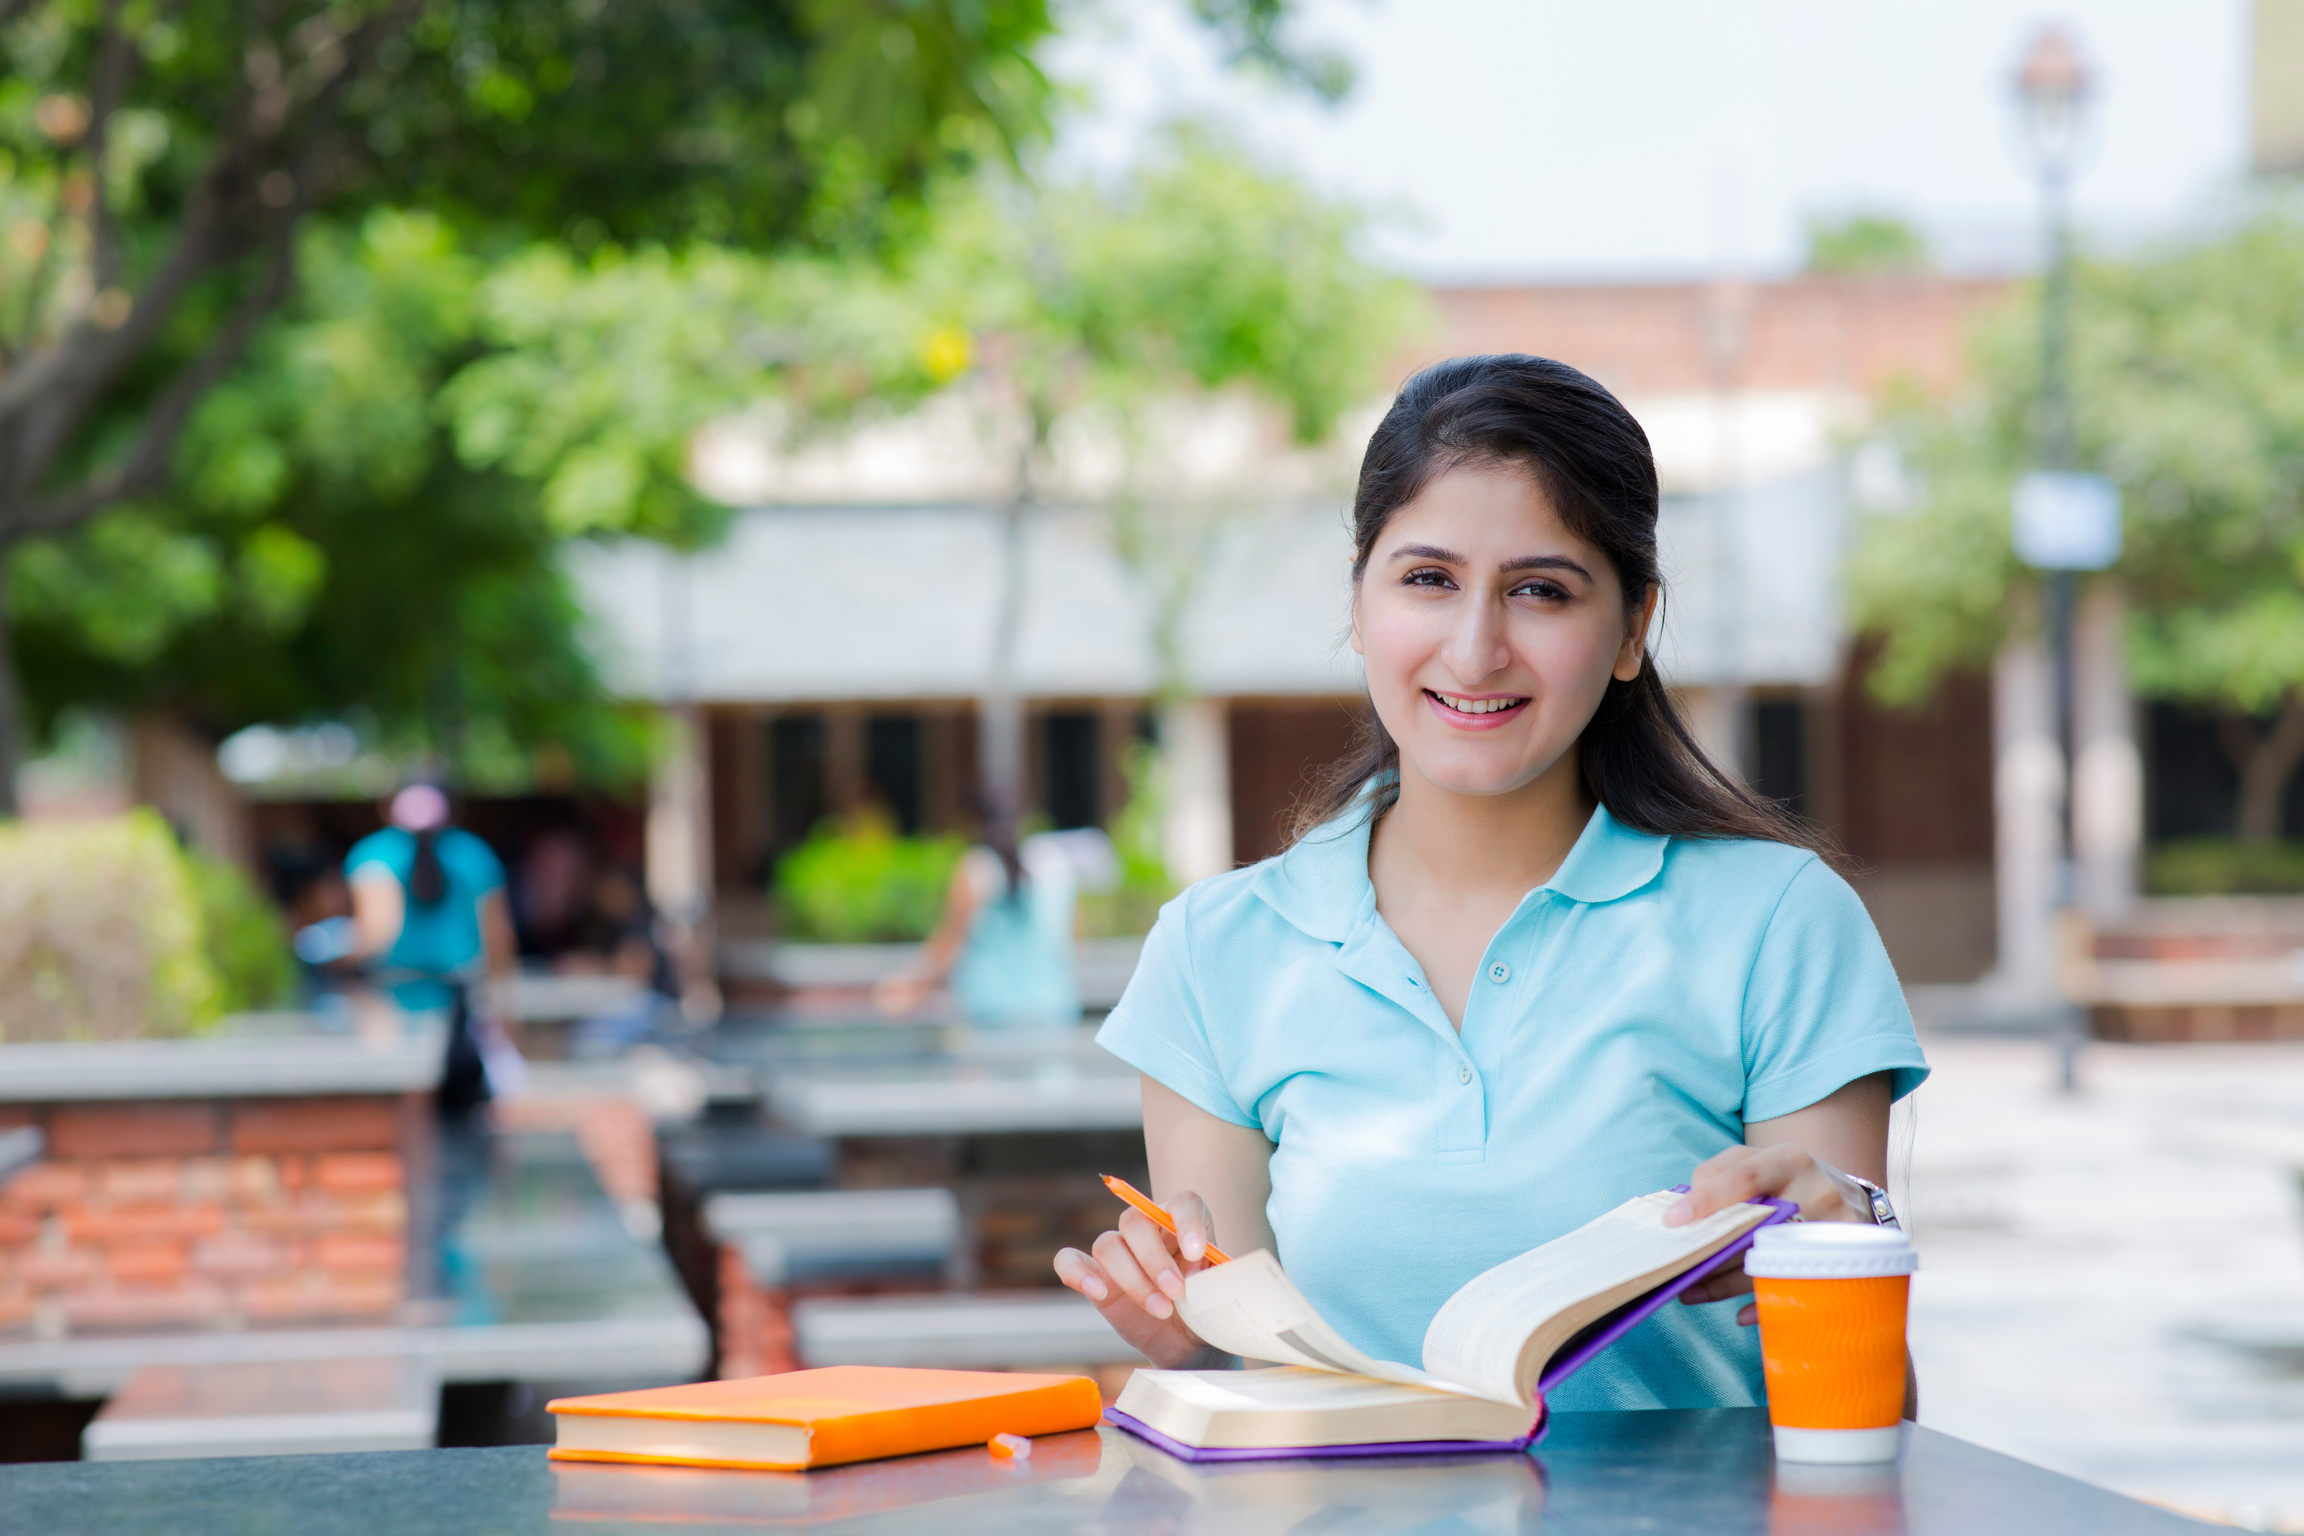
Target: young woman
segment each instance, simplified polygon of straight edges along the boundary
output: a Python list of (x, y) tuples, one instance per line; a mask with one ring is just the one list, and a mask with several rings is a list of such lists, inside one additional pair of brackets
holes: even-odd
[[(1495, 355), (1436, 364), (1408, 382), (1369, 442), (1355, 499), (1352, 646), (1364, 659), (1374, 730), (1279, 858), (1195, 885), (1165, 909), (1099, 1042), (1141, 1070), (1150, 1174), (1178, 1237), (1130, 1212), (1087, 1253), (1062, 1251), (1056, 1271), (1156, 1365), (1218, 1364), (1173, 1307), (1208, 1245), (1274, 1248), (1298, 1286), (1345, 1335), (1375, 1356), (1417, 1364), (1428, 1320), (1464, 1281), (1637, 1195), (1688, 1182), (1678, 1222), (1762, 1193), (1795, 1201), (1809, 1220), (1875, 1221), (1891, 1102), (1927, 1074), (1893, 970), (1859, 901), (1791, 820), (1708, 762), (1676, 715), (1647, 648), (1659, 601), (1656, 476), (1646, 434), (1611, 394), (1575, 369), (1534, 357)], [(1752, 1309), (1698, 1304), (1661, 1313), (1563, 1385), (1559, 1409), (1715, 1406), (1762, 1400)], [(1750, 1286), (1739, 1273), (1697, 1287), (1691, 1302), (1726, 1301)]]
[[(443, 790), (419, 782), (403, 788), (386, 804), (386, 827), (354, 844), (344, 863), (353, 903), (354, 959), (380, 963), (391, 977), (390, 992), (402, 1009), (444, 1009), (449, 1015), (445, 1068), (436, 1099), (440, 1110), (451, 1117), (466, 1115), (491, 1097), (490, 1073), (514, 1070), (516, 1058), (493, 1015), (476, 1016), (465, 982), (508, 979), (516, 966), (516, 943), (505, 896), (503, 867), (485, 841), (450, 824), (450, 805)], [(482, 1043), (483, 1035), (500, 1048), (492, 1069)]]

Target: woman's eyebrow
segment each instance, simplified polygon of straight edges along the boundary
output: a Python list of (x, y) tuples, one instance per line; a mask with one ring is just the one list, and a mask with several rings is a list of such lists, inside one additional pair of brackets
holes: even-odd
[(1536, 570), (1570, 572), (1588, 581), (1592, 580), (1589, 570), (1569, 557), (1557, 555), (1526, 555), (1504, 562), (1499, 567), (1500, 573), (1508, 574), (1521, 571)]
[[(1588, 581), (1593, 579), (1587, 569), (1571, 558), (1561, 555), (1536, 555), (1532, 554), (1501, 562), (1498, 568), (1500, 575), (1533, 570), (1570, 572)], [(1460, 566), (1471, 564), (1467, 556), (1440, 546), (1413, 544), (1401, 546), (1390, 553), (1389, 559), (1427, 559)]]

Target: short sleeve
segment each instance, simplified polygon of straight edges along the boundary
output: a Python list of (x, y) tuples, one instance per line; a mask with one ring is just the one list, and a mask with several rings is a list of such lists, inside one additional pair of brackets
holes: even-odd
[(400, 871), (394, 859), (389, 837), (384, 833), (371, 835), (358, 841), (345, 857), (344, 872), (347, 879), (356, 879), (365, 872), (373, 871), (396, 879), (400, 878)]
[(1920, 1085), (1929, 1071), (1891, 962), (1861, 901), (1845, 881), (1812, 858), (1791, 878), (1769, 920), (1748, 978), (1742, 1013), (1746, 1087), (1743, 1117), (1747, 1122), (1771, 1119), (1815, 1104), (1844, 1085), (1877, 1072), (1890, 1072), (1892, 1098), (1901, 1098)]
[(1095, 1037), (1103, 1049), (1220, 1119), (1241, 1126), (1257, 1126), (1257, 1120), (1240, 1108), (1225, 1084), (1210, 1043), (1192, 974), (1187, 892), (1163, 908), (1123, 994)]

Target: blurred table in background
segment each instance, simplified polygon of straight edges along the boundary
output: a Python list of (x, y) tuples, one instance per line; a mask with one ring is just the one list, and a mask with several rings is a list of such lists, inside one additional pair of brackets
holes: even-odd
[(803, 1134), (828, 1137), (939, 1136), (1141, 1129), (1138, 1073), (1095, 1045), (1093, 1027), (989, 1029), (952, 1025), (817, 1021), (801, 1016), (785, 1021), (735, 1022), (715, 1030), (705, 1050), (718, 1063), (748, 1071), (760, 1105), (772, 1122)]
[(0, 1528), (60, 1536), (235, 1536), (250, 1530), (295, 1530), (303, 1536), (398, 1536), (432, 1532), (679, 1529), (697, 1533), (827, 1527), (940, 1536), (1098, 1531), (1110, 1536), (1266, 1536), (1277, 1531), (1349, 1531), (1356, 1536), (1414, 1532), (1745, 1533), (1798, 1536), (2178, 1536), (2210, 1527), (1921, 1428), (1912, 1431), (1903, 1461), (1883, 1468), (1806, 1468), (1774, 1463), (1761, 1409), (1564, 1414), (1530, 1455), (1190, 1465), (1110, 1428), (1038, 1439), (1028, 1460), (997, 1461), (980, 1447), (802, 1473), (550, 1464), (536, 1447), (204, 1462), (0, 1467)]
[(1092, 1027), (987, 1029), (918, 1021), (898, 1023), (792, 1011), (726, 1020), (696, 1041), (713, 1084), (710, 1107), (697, 1123), (659, 1129), (667, 1242), (700, 1307), (714, 1320), (720, 1373), (735, 1374), (849, 1360), (1100, 1367), (1137, 1362), (1085, 1304), (1056, 1287), (1050, 1261), (1059, 1246), (1089, 1243), (1118, 1209), (1095, 1176), (1145, 1177), (1138, 1075), (1095, 1045)]
[[(737, 990), (760, 988), (798, 997), (802, 1006), (865, 1006), (871, 986), (901, 971), (917, 957), (921, 946), (914, 944), (816, 944), (734, 938), (722, 940), (717, 950), (718, 976)], [(1117, 1001), (1135, 968), (1143, 944), (1141, 938), (1088, 938), (1075, 942), (1075, 968), (1084, 1006), (1095, 1012), (1109, 1010)]]

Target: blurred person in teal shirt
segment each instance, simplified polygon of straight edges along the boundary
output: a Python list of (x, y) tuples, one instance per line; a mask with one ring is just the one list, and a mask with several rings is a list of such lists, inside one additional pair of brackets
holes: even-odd
[(1083, 1011), (1074, 958), (1077, 903), (1081, 891), (1107, 889), (1118, 880), (1118, 861), (1108, 837), (1100, 829), (1084, 828), (1026, 836), (1003, 853), (995, 841), (970, 848), (954, 871), (942, 916), (913, 964), (875, 989), (876, 1002), (888, 1014), (915, 1009), (935, 985), (948, 981), (960, 1020), (977, 1026), (1077, 1024)]
[(451, 1020), (440, 1100), (444, 1112), (462, 1113), (487, 1100), (518, 1057), (492, 1019), (476, 1019), (468, 992), (471, 982), (510, 977), (517, 959), (501, 861), (481, 838), (451, 825), (447, 795), (433, 784), (417, 783), (404, 788), (389, 802), (386, 827), (355, 844), (344, 864), (353, 899), (354, 958), (377, 965), (395, 1000), (406, 1010), (446, 1010)]

